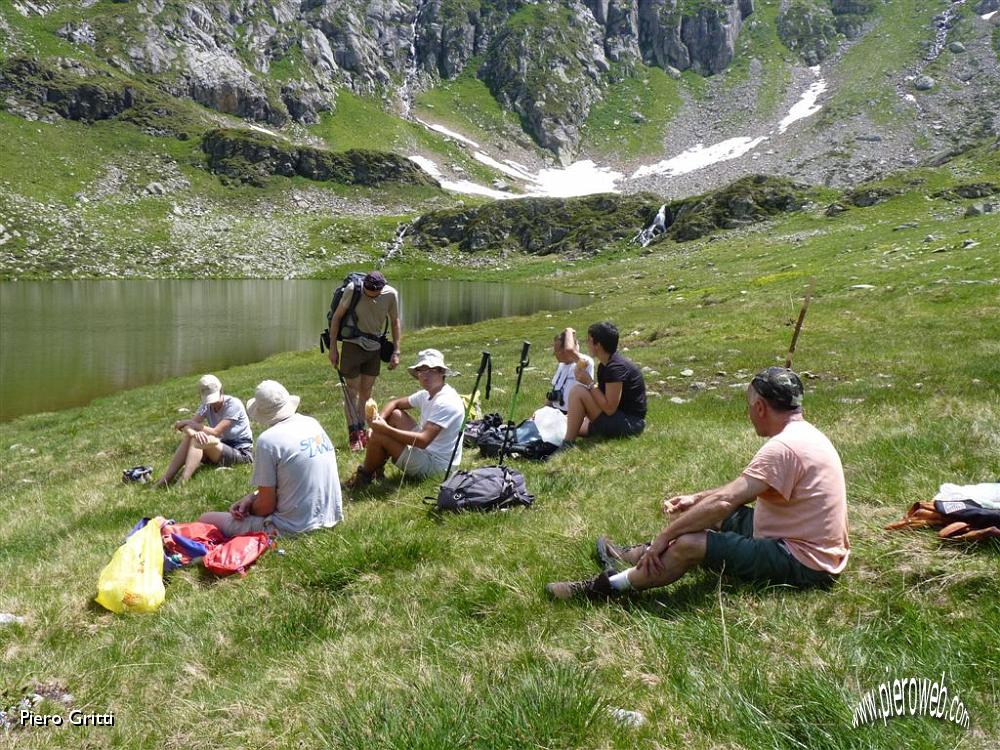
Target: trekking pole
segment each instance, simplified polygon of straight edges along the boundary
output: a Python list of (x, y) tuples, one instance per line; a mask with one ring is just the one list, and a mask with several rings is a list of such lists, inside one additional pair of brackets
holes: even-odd
[(477, 376), (470, 396), (469, 403), (464, 412), (462, 424), (451, 455), (444, 479), (446, 482), (450, 475), (453, 463), (458, 450), (459, 445), (464, 438), (464, 431), (470, 412), (474, 405), (483, 373), (487, 371), (487, 382), (485, 390), (485, 397), (488, 401), (490, 395), (492, 372), (492, 362), (490, 353), (487, 351), (483, 351), (477, 373)]
[(529, 363), (529, 351), (531, 344), (527, 341), (523, 341), (519, 364), (517, 368), (517, 376), (516, 385), (512, 397), (511, 404), (506, 427), (501, 445), (498, 464), (502, 465), (509, 445), (514, 444), (515, 426), (513, 421), (516, 403), (522, 380), (523, 373)]
[(359, 421), (364, 422), (364, 420), (360, 420), (351, 404), (353, 400), (350, 396), (348, 387), (342, 374), (338, 369), (337, 371), (343, 394), (346, 416), (348, 420), (347, 428), (350, 441), (352, 424), (357, 424)]
[(786, 357), (785, 368), (790, 370), (797, 342), (811, 298), (815, 283), (815, 277), (812, 277), (806, 291), (805, 297), (796, 323), (788, 353)]

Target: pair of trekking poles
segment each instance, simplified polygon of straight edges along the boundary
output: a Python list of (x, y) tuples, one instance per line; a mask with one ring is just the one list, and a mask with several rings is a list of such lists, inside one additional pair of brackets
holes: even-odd
[[(492, 378), (492, 357), (489, 351), (483, 351), (475, 382), (469, 398), (469, 402), (465, 410), (460, 430), (453, 448), (444, 480), (448, 479), (460, 444), (463, 439), (470, 412), (474, 408), (483, 374), (487, 373), (487, 380), (485, 390), (485, 399), (489, 401)], [(514, 423), (514, 415), (524, 372), (530, 362), (529, 358), (530, 342), (523, 341), (519, 361), (516, 371), (517, 377), (515, 388), (513, 392), (507, 422), (504, 428), (503, 436), (497, 464), (502, 466), (509, 448), (515, 442), (516, 427)]]

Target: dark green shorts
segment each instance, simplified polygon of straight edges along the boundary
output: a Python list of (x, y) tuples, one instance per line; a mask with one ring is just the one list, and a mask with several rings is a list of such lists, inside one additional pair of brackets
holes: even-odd
[(719, 531), (708, 531), (704, 567), (728, 574), (743, 580), (805, 588), (820, 586), (829, 587), (838, 577), (829, 573), (814, 570), (802, 564), (789, 551), (781, 539), (753, 538), (753, 507), (742, 506), (724, 520)]

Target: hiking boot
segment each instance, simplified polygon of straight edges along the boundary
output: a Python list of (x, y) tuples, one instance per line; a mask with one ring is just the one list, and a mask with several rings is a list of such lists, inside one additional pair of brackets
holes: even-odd
[(359, 466), (354, 475), (345, 482), (343, 486), (349, 490), (357, 490), (365, 488), (372, 483), (374, 476), (366, 471), (363, 466)]
[(356, 430), (350, 432), (349, 439), (349, 450), (352, 452), (359, 452), (365, 450), (365, 446), (361, 436), (363, 432)]
[(594, 600), (602, 600), (614, 597), (620, 593), (611, 586), (607, 571), (594, 578), (578, 581), (571, 581), (553, 582), (546, 585), (546, 591), (550, 597), (560, 600), (568, 600), (574, 598), (586, 598)]
[(613, 575), (637, 564), (650, 544), (644, 543), (623, 547), (617, 545), (605, 536), (599, 536), (596, 541), (596, 558), (602, 569)]

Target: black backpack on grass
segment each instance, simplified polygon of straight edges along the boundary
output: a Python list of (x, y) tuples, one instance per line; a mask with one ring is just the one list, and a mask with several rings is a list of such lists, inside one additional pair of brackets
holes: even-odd
[(440, 485), (436, 502), (436, 509), (440, 511), (458, 511), (471, 510), (480, 511), (503, 510), (520, 505), (530, 507), (536, 498), (527, 491), (525, 480), (522, 474), (505, 466), (494, 466), (465, 471), (458, 471)]
[(347, 275), (339, 286), (334, 291), (329, 309), (326, 314), (327, 327), (320, 335), (320, 346), (321, 352), (331, 348), (331, 342), (329, 332), (329, 327), (335, 313), (341, 302), (348, 285), (353, 285), (352, 297), (349, 306), (348, 311), (341, 320), (340, 329), (337, 333), (336, 340), (341, 341), (345, 336), (346, 327), (346, 338), (357, 338), (360, 334), (357, 324), (356, 307), (360, 299), (366, 274), (361, 272), (352, 272)]
[[(513, 457), (537, 460), (545, 460), (553, 454), (559, 448), (555, 445), (544, 441), (533, 419), (527, 419), (515, 428), (513, 435), (508, 436), (507, 426), (489, 427), (482, 430), (477, 437), (476, 444), (483, 457), (495, 458), (499, 456), (501, 449), (505, 448), (505, 454)], [(508, 442), (504, 448), (505, 437)]]

